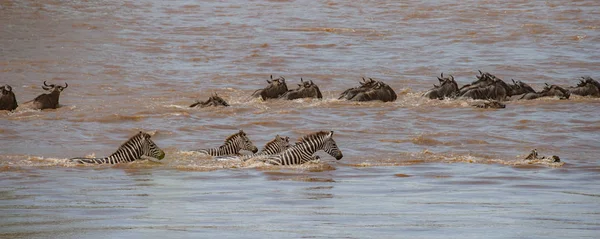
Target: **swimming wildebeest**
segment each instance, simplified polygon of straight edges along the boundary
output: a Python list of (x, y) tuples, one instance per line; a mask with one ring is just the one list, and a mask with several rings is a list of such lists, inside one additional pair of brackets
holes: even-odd
[(17, 108), (18, 106), (15, 95), (12, 91), (12, 87), (8, 85), (3, 85), (5, 86), (0, 86), (1, 93), (0, 100), (0, 110), (7, 110), (11, 111)]
[(274, 80), (272, 75), (270, 76), (271, 80), (266, 80), (269, 84), (268, 86), (262, 89), (257, 90), (251, 95), (254, 97), (260, 97), (264, 100), (269, 99), (274, 99), (278, 98), (287, 92), (288, 90), (286, 83), (284, 78), (280, 76), (279, 78), (275, 79)]
[(212, 106), (226, 106), (224, 107), (230, 106), (227, 102), (215, 93), (214, 94), (210, 96), (208, 100), (204, 101), (198, 101), (198, 100), (189, 107), (195, 107), (199, 106), (201, 108)]
[(304, 81), (301, 77), (301, 82), (302, 83), (298, 84), (298, 88), (291, 90), (289, 90), (279, 98), (283, 99), (290, 100), (291, 100), (303, 98), (315, 98), (322, 99), (322, 95), (318, 86), (311, 81)]
[(434, 83), (434, 88), (430, 89), (430, 90), (423, 94), (423, 97), (426, 97), (430, 99), (439, 99), (441, 100), (445, 98), (449, 98), (453, 97), (457, 95), (459, 91), (458, 85), (451, 74), (450, 77), (444, 77), (442, 72), (441, 77), (437, 77), (440, 83), (440, 85), (435, 85)]
[(463, 86), (459, 88), (459, 91), (458, 96), (461, 96), (470, 90), (491, 84), (496, 77), (493, 75), (487, 72), (484, 73), (479, 70), (480, 75), (476, 75), (477, 80), (469, 84)]
[(558, 97), (561, 99), (569, 99), (570, 95), (569, 91), (568, 91), (561, 87), (556, 85), (549, 85), (546, 83), (544, 88), (541, 92), (529, 93), (523, 95), (520, 99), (525, 100), (531, 100), (543, 97)]
[(511, 100), (513, 100), (520, 99), (524, 94), (531, 93), (535, 93), (535, 90), (529, 85), (519, 80), (515, 81), (514, 79), (511, 79), (513, 83), (514, 84), (510, 85), (509, 86), (511, 90), (510, 96), (511, 94)]
[(367, 81), (364, 77), (362, 82), (359, 82), (360, 86), (348, 89), (341, 93), (338, 99), (344, 99), (354, 101), (375, 101), (377, 100), (385, 102), (395, 101), (397, 99), (397, 95), (391, 87), (381, 81), (375, 81), (371, 78)]
[(482, 85), (478, 87), (471, 88), (459, 96), (462, 98), (483, 99), (490, 100), (503, 101), (510, 97), (512, 92), (510, 87), (502, 80), (495, 77), (488, 81), (486, 85)]
[(600, 97), (600, 83), (596, 81), (590, 77), (582, 77), (582, 80), (574, 87), (568, 87), (567, 90), (572, 94), (581, 96), (585, 96)]
[(537, 149), (533, 149), (529, 155), (524, 159), (527, 160), (543, 160), (553, 162), (561, 162), (560, 158), (558, 156), (554, 155), (549, 157), (545, 156), (541, 156), (541, 158), (538, 154)]
[(38, 96), (33, 100), (33, 105), (35, 109), (41, 109), (39, 110), (48, 109), (54, 109), (58, 108), (59, 104), (59, 101), (60, 93), (69, 86), (66, 82), (64, 87), (59, 85), (52, 84), (48, 85), (47, 86), (46, 81), (44, 81), (44, 86), (41, 87), (46, 91), (50, 91), (50, 93), (45, 93)]
[(502, 108), (506, 108), (506, 105), (497, 101), (493, 100), (491, 100), (487, 102), (482, 103), (484, 104), (479, 104), (473, 105), (474, 107), (481, 108), (492, 108), (497, 109)]

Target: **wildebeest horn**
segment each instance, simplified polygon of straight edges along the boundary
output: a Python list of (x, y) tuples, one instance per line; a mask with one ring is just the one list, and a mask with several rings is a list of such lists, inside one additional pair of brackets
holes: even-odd
[(483, 75), (483, 72), (480, 70), (478, 70), (481, 75)]
[(273, 75), (270, 75), (270, 79), (272, 80), (273, 79)]
[(68, 85), (65, 81), (65, 87), (62, 89), (66, 89), (68, 86)]
[(517, 85), (516, 84), (515, 80), (511, 78), (511, 79), (513, 83), (513, 84)]
[(548, 86), (550, 85), (546, 82), (545, 85)]
[(442, 71), (441, 76), (441, 78), (444, 78), (443, 73)]
[(53, 88), (51, 87), (49, 87), (43, 86), (41, 87), (45, 90), (49, 90)]
[(43, 83), (45, 87), (46, 86), (50, 87), (52, 85), (47, 85), (45, 80)]
[(267, 79), (266, 81), (270, 84), (273, 82)]
[(314, 84), (312, 80), (310, 80), (310, 84), (313, 85)]
[(301, 83), (303, 83), (303, 78), (301, 76)]
[(454, 79), (453, 75), (449, 74), (451, 75), (449, 75), (452, 81), (454, 81)]

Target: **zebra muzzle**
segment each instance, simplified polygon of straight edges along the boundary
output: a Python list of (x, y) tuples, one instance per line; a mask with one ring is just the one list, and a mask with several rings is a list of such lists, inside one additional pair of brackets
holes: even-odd
[(165, 155), (164, 151), (160, 151), (162, 152), (158, 155), (157, 159), (162, 160), (165, 156)]

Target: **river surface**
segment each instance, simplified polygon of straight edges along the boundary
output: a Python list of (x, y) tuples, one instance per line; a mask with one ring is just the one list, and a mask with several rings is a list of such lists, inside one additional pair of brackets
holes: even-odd
[[(600, 99), (572, 96), (570, 100), (548, 99), (508, 102), (505, 110), (473, 109), (474, 100), (429, 100), (420, 96), (437, 82), (440, 73), (453, 74), (460, 86), (474, 81), (479, 69), (506, 80), (522, 80), (540, 91), (545, 83), (574, 86), (582, 75), (600, 79), (600, 1), (448, 1), (310, 1), (306, 0), (240, 1), (134, 1), (0, 0), (0, 84), (11, 84), (21, 107), (14, 112), (0, 112), (0, 238), (487, 238), (599, 238), (600, 225)], [(277, 134), (294, 139), (319, 130), (334, 131), (334, 138), (345, 156), (339, 161), (320, 151), (321, 163), (289, 167), (214, 160), (189, 150), (216, 146), (242, 128), (259, 149)], [(106, 156), (138, 131), (151, 132), (153, 141), (167, 153), (161, 163), (144, 161), (114, 166), (81, 166), (66, 162), (69, 157)], [(323, 100), (263, 101), (249, 97), (254, 91), (265, 86), (270, 76), (284, 76), (291, 89), (302, 79), (314, 81), (323, 93)], [(398, 94), (398, 101), (357, 103), (337, 100), (339, 93), (356, 85), (363, 76), (387, 82)], [(62, 93), (58, 110), (29, 110), (26, 103), (42, 93), (41, 82), (70, 85)], [(193, 101), (206, 99), (216, 92), (232, 105), (226, 108), (188, 108)], [(534, 148), (545, 156), (560, 155), (561, 162), (522, 160)]]

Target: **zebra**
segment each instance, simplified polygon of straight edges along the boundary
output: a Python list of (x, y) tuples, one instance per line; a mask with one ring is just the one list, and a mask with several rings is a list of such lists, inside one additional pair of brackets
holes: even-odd
[(239, 155), (239, 150), (247, 150), (253, 153), (259, 152), (257, 148), (251, 141), (243, 130), (240, 130), (239, 132), (229, 136), (225, 140), (224, 144), (216, 148), (193, 150), (194, 151), (206, 154), (213, 156), (218, 156)]
[(289, 141), (289, 137), (285, 136), (286, 137), (281, 137), (280, 135), (276, 135), (274, 139), (265, 144), (265, 145), (261, 151), (255, 154), (239, 156), (229, 157), (219, 157), (216, 159), (221, 161), (228, 160), (233, 160), (238, 159), (244, 161), (244, 162), (257, 156), (272, 155), (280, 153), (291, 147)]
[(319, 162), (321, 157), (313, 155), (317, 150), (323, 150), (332, 156), (339, 160), (343, 157), (343, 155), (333, 138), (333, 131), (319, 131), (302, 137), (295, 145), (283, 152), (276, 155), (267, 156), (257, 159), (268, 164), (277, 165), (294, 165), (303, 164), (309, 162)]
[(132, 137), (118, 148), (116, 152), (109, 156), (104, 158), (71, 158), (70, 161), (82, 164), (114, 164), (128, 162), (132, 162), (136, 160), (140, 160), (143, 158), (154, 158), (160, 160), (164, 158), (165, 154), (151, 139), (151, 135), (141, 131)]

